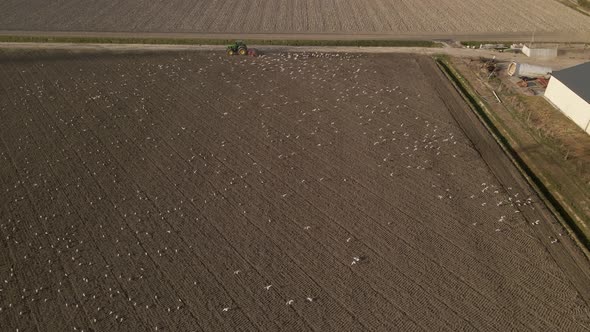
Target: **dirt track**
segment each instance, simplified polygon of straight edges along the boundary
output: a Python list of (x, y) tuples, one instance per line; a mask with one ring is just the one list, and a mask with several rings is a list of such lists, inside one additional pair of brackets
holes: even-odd
[(0, 325), (10, 330), (179, 330), (535, 330), (590, 330), (590, 265), (450, 87), (426, 56), (375, 54), (272, 54), (259, 58), (226, 57), (218, 52), (129, 53), (125, 54), (3, 51), (0, 57), (0, 159), (0, 227), (2, 236), (0, 252)]
[[(494, 57), (500, 61), (513, 61), (548, 66), (555, 70), (566, 68), (590, 61), (590, 52), (571, 52), (564, 56), (549, 59), (539, 58), (530, 58), (521, 53), (517, 54), (509, 52), (500, 52), (492, 50), (445, 47), (441, 48), (431, 47), (364, 47), (342, 46), (337, 47), (319, 46), (286, 46), (250, 45), (264, 53), (299, 52), (326, 53), (350, 53), (405, 54), (436, 55), (443, 54), (455, 57), (471, 58), (476, 59), (481, 57), (488, 58)], [(76, 52), (86, 52), (107, 51), (116, 53), (125, 52), (136, 52), (155, 51), (159, 52), (176, 51), (225, 51), (226, 45), (185, 45), (163, 44), (103, 44), (81, 43), (27, 43), (5, 42), (0, 44), (0, 50), (56, 50)]]

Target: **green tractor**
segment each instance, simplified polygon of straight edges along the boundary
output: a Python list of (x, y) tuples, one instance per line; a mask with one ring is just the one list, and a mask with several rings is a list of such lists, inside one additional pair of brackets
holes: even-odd
[(248, 49), (245, 43), (241, 41), (236, 41), (236, 42), (232, 44), (227, 46), (227, 54), (229, 55), (233, 55), (237, 54), (242, 55), (247, 55), (248, 53)]

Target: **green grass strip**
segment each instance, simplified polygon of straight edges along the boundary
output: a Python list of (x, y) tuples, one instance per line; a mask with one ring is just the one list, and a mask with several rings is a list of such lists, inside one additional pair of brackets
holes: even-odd
[(508, 47), (510, 47), (510, 45), (515, 43), (516, 42), (506, 41), (461, 41), (461, 44), (465, 46), (470, 46), (470, 47), (474, 46), (478, 49), (480, 45), (491, 44), (503, 44)]

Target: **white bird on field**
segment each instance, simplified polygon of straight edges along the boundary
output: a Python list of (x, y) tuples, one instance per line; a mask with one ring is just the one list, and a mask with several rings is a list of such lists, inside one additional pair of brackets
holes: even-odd
[(270, 288), (273, 286), (269, 284), (270, 285), (268, 285), (264, 287), (267, 291), (271, 289)]

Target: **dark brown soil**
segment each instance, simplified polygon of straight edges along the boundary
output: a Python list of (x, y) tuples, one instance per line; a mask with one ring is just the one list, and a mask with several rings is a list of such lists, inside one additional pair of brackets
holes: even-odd
[(124, 331), (260, 330), (264, 331), (427, 330), (586, 330), (590, 328), (590, 265), (441, 74), (429, 58), (406, 55), (272, 54), (257, 58), (227, 57), (220, 53), (72, 53), (12, 51), (0, 54), (0, 304), (0, 326), (6, 331)]

